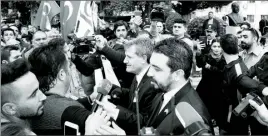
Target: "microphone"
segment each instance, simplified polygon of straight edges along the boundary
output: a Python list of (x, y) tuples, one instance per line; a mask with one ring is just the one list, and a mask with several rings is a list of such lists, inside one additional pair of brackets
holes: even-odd
[[(98, 95), (97, 96), (96, 100), (101, 101), (103, 97), (109, 93), (112, 87), (112, 84), (109, 80), (105, 79), (103, 80), (102, 80), (97, 88)], [(95, 101), (91, 110), (92, 112), (96, 112), (96, 109), (97, 111), (99, 105), (98, 105)]]
[[(208, 131), (210, 131), (208, 126), (204, 123), (204, 121), (200, 115), (198, 113), (191, 105), (186, 102), (181, 102), (177, 104), (175, 110), (175, 114), (177, 118), (172, 118), (173, 122), (180, 122), (184, 129), (184, 135), (192, 135), (190, 136), (197, 135), (213, 135)], [(179, 124), (177, 123), (172, 124), (172, 127), (167, 128), (166, 125), (169, 124), (170, 120), (166, 119), (161, 122), (161, 123), (157, 128), (158, 132), (161, 134), (167, 134), (173, 131), (174, 128), (179, 127)]]

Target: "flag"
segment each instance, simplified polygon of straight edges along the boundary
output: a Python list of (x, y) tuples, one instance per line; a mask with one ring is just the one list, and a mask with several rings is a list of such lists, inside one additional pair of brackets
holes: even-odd
[(81, 1), (81, 3), (79, 11), (79, 15), (77, 25), (75, 30), (76, 36), (80, 38), (81, 37), (89, 36), (94, 34), (97, 25), (98, 13), (98, 8), (97, 4), (93, 1)]
[(59, 13), (60, 13), (60, 8), (56, 2), (54, 1), (42, 1), (37, 12), (35, 20), (33, 23), (33, 25), (37, 27), (38, 26), (40, 26), (40, 29), (43, 30), (51, 30), (51, 25), (50, 23), (53, 17)]
[(75, 29), (77, 23), (78, 13), (81, 1), (61, 1), (60, 6), (60, 10), (61, 14), (60, 15), (61, 31), (63, 36), (65, 40), (67, 39), (67, 35), (70, 33), (72, 33)]
[(109, 80), (111, 83), (120, 87), (121, 87), (121, 86), (115, 74), (112, 66), (109, 60), (102, 55), (101, 58), (102, 63), (104, 70), (105, 79)]

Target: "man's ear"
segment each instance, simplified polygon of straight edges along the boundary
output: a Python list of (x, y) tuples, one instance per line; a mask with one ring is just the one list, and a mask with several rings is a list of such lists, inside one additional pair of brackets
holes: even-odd
[(2, 112), (7, 115), (14, 116), (17, 112), (17, 106), (13, 103), (5, 103), (2, 107)]
[(172, 73), (173, 82), (174, 81), (179, 81), (181, 77), (184, 77), (184, 73), (185, 74), (183, 70), (182, 69), (178, 69), (178, 70)]
[(66, 76), (66, 71), (65, 73), (64, 69), (60, 69), (59, 73), (58, 74), (58, 79), (62, 81), (64, 80)]
[(142, 56), (143, 60), (145, 60), (145, 62), (147, 62), (147, 58), (149, 58), (145, 55)]

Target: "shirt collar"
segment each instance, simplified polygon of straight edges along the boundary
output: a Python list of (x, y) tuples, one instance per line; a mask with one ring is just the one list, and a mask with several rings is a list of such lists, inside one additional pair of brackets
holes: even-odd
[(163, 97), (164, 97), (164, 100), (170, 100), (174, 95), (175, 97), (175, 94), (181, 90), (181, 88), (185, 86), (188, 82), (189, 81), (185, 82), (186, 83), (182, 85), (169, 91), (166, 93), (165, 93)]
[(146, 67), (142, 69), (140, 73), (137, 75), (136, 74), (136, 79), (138, 84), (136, 85), (139, 85), (142, 79), (148, 70), (150, 66), (146, 66)]
[[(243, 53), (245, 55), (254, 54), (255, 56), (259, 56), (262, 51), (262, 48), (258, 45), (257, 44), (255, 48), (252, 48), (254, 49), (249, 52), (246, 52), (244, 49)], [(254, 46), (254, 45), (253, 44), (253, 46)]]
[(241, 59), (240, 55), (238, 59), (231, 62), (224, 67), (229, 68), (230, 68), (236, 64), (242, 61), (242, 57)]

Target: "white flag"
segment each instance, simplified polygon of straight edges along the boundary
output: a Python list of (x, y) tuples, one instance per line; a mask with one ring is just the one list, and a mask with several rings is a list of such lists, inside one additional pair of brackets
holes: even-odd
[[(97, 13), (93, 13), (93, 12), (97, 12), (96, 8), (97, 6), (94, 1), (81, 1), (80, 6), (78, 18), (78, 20), (76, 24), (76, 28), (75, 32), (77, 37), (80, 38), (86, 36), (90, 36), (94, 34), (94, 25), (93, 16), (97, 15)], [(94, 18), (96, 18), (95, 16)]]

